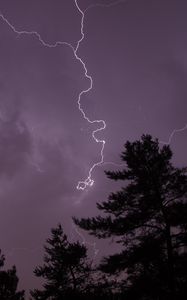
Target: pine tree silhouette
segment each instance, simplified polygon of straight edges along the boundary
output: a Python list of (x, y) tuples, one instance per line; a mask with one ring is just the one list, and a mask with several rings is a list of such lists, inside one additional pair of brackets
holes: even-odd
[(122, 251), (113, 255), (104, 258), (100, 266), (101, 271), (111, 274), (120, 273), (119, 279), (123, 277), (121, 284), (121, 289), (124, 294), (124, 299), (143, 300), (147, 299), (151, 300), (155, 299), (163, 300), (186, 299), (187, 293), (187, 225), (187, 168), (176, 168), (171, 164), (172, 152), (169, 145), (165, 145), (160, 149), (158, 139), (154, 139), (149, 135), (143, 135), (141, 140), (133, 142), (126, 142), (124, 150), (121, 155), (122, 161), (126, 163), (127, 167), (122, 171), (106, 172), (107, 177), (116, 181), (120, 180), (124, 182), (124, 186), (118, 191), (109, 195), (108, 200), (97, 204), (98, 209), (102, 211), (105, 215), (90, 218), (74, 219), (75, 224), (86, 230), (91, 234), (99, 238), (117, 237), (122, 246)]
[(36, 276), (44, 278), (45, 282), (42, 290), (37, 290), (31, 291), (31, 294), (34, 299), (51, 299), (55, 300), (70, 299), (81, 299), (86, 291), (86, 287), (89, 279), (89, 275), (91, 266), (87, 258), (87, 248), (83, 245), (78, 242), (74, 243), (70, 243), (67, 238), (63, 231), (62, 227), (59, 223), (58, 227), (51, 230), (52, 236), (51, 238), (47, 239), (47, 243), (44, 247), (45, 251), (44, 260), (44, 264), (36, 268), (34, 272)]
[(0, 299), (3, 300), (24, 300), (24, 291), (17, 291), (17, 288), (19, 280), (17, 275), (16, 272), (16, 268), (14, 265), (11, 269), (7, 270), (2, 270), (4, 266), (5, 257), (1, 254), (1, 249), (0, 252)]

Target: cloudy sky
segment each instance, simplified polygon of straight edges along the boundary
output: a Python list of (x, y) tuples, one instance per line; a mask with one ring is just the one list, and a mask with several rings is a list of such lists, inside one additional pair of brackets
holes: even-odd
[[(187, 4), (185, 0), (128, 0), (124, 1), (106, 0), (77, 0), (77, 5), (74, 0), (0, 0), (0, 247), (6, 255), (7, 266), (17, 265), (21, 288), (27, 289), (39, 286), (39, 282), (32, 274), (34, 267), (41, 262), (43, 253), (42, 248), (45, 239), (49, 237), (51, 227), (55, 227), (60, 221), (71, 239), (87, 240), (90, 252), (94, 256), (94, 240), (87, 235), (78, 234), (71, 221), (72, 216), (92, 216), (97, 213), (95, 203), (106, 199), (109, 192), (116, 189), (116, 185), (105, 177), (104, 170), (120, 168), (111, 163), (120, 164), (120, 154), (126, 141), (138, 139), (145, 132), (159, 138), (160, 144), (169, 142), (174, 152), (174, 162), (178, 165), (186, 165), (187, 137), (186, 125), (187, 121)], [(81, 98), (81, 107), (90, 121), (103, 120), (106, 124), (106, 129), (94, 134), (98, 140), (105, 140), (104, 157), (104, 164), (94, 168), (92, 172), (93, 186), (80, 190), (76, 189), (78, 182), (86, 179), (92, 166), (101, 160), (101, 151), (102, 143), (96, 143), (92, 137), (93, 131), (99, 129), (102, 123), (90, 123), (84, 119), (78, 106), (78, 101), (81, 91), (90, 89), (90, 81), (85, 74), (84, 63), (93, 81), (93, 87), (88, 93), (84, 93)], [(96, 259), (104, 253), (109, 244), (95, 240), (95, 248), (98, 252)]]

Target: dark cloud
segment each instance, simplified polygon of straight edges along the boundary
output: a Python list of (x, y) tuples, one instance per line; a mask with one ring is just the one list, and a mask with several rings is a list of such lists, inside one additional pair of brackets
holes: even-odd
[[(71, 216), (91, 216), (97, 213), (95, 203), (106, 199), (109, 192), (119, 187), (104, 176), (104, 169), (117, 169), (114, 165), (106, 164), (93, 170), (92, 174), (95, 184), (83, 192), (76, 190), (77, 181), (85, 179), (91, 166), (100, 159), (101, 144), (93, 142), (92, 131), (97, 127), (86, 122), (78, 109), (78, 94), (89, 87), (89, 80), (85, 77), (83, 65), (75, 57), (71, 46), (62, 45), (52, 48), (44, 46), (35, 34), (16, 34), (0, 17), (0, 246), (7, 255), (7, 264), (16, 263), (21, 276), (21, 286), (29, 289), (40, 284), (32, 277), (32, 270), (41, 260), (41, 247), (50, 232), (50, 228), (61, 221), (69, 236), (82, 237), (72, 227)], [(167, 142), (174, 129), (183, 128), (186, 123), (186, 80), (187, 54), (186, 31), (187, 26), (186, 13), (186, 2), (182, 0), (133, 0), (119, 3), (110, 7), (97, 6), (88, 10), (85, 17), (84, 29), (85, 37), (78, 51), (93, 78), (93, 90), (82, 96), (81, 104), (90, 119), (104, 119), (107, 125), (106, 129), (97, 133), (97, 137), (106, 140), (104, 155), (105, 162), (121, 163), (119, 156), (127, 139), (133, 140), (139, 138), (142, 133), (150, 133)], [(35, 1), (17, 0), (0, 0), (0, 10), (4, 15), (18, 30), (37, 31), (46, 43), (65, 41), (75, 46), (81, 36), (81, 14), (77, 9), (74, 1), (46, 0)], [(185, 155), (187, 148), (186, 130), (173, 135), (171, 146), (175, 153), (175, 162), (182, 165), (187, 161)], [(79, 5), (83, 9), (93, 4), (109, 4), (115, 1), (107, 1), (79, 0)], [(104, 242), (97, 241), (97, 246), (100, 250), (98, 258), (106, 251)], [(86, 236), (87, 241), (93, 242), (93, 238)]]
[(19, 115), (16, 112), (10, 115), (1, 114), (0, 125), (0, 175), (2, 176), (11, 177), (22, 170), (25, 164), (27, 164), (28, 157), (32, 151), (32, 144), (29, 132), (24, 122), (19, 119)]

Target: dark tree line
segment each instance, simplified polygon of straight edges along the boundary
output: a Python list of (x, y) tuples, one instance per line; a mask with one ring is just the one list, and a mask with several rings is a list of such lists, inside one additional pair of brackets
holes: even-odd
[[(34, 270), (35, 275), (44, 279), (44, 284), (41, 290), (36, 289), (31, 292), (32, 299), (39, 300), (87, 299), (136, 300), (183, 300), (187, 298), (187, 168), (175, 168), (172, 163), (172, 152), (169, 145), (159, 146), (158, 138), (154, 140), (150, 135), (143, 135), (140, 140), (133, 142), (126, 142), (120, 159), (127, 165), (123, 171), (106, 172), (107, 177), (116, 181), (121, 180), (124, 186), (118, 191), (109, 194), (108, 200), (97, 203), (97, 207), (101, 214), (95, 217), (79, 219), (73, 218), (76, 225), (100, 239), (113, 238), (120, 244), (120, 252), (102, 258), (99, 266), (94, 266), (88, 257), (86, 247), (78, 242), (69, 242), (61, 225), (51, 230), (51, 238), (47, 239), (44, 249), (44, 263)], [(24, 292), (16, 292), (18, 280), (15, 267), (11, 270), (0, 272), (0, 299), (23, 300)], [(1, 278), (7, 278), (7, 282), (1, 285)], [(5, 260), (0, 255), (0, 268)], [(10, 290), (10, 295), (6, 296), (2, 294)]]
[(17, 288), (19, 280), (16, 273), (16, 268), (14, 265), (11, 269), (7, 270), (4, 270), (4, 266), (5, 258), (1, 253), (1, 249), (0, 252), (0, 300), (24, 300), (24, 291), (17, 291)]

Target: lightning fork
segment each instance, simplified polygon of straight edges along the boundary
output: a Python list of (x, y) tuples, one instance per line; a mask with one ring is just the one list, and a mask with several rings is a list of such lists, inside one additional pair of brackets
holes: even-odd
[(171, 133), (167, 142), (163, 141), (160, 141), (161, 144), (170, 145), (171, 142), (175, 134), (180, 133), (178, 132), (182, 132), (186, 130), (187, 130), (187, 124), (185, 124), (185, 126), (181, 128), (177, 129), (174, 129)]
[(95, 134), (99, 132), (106, 128), (106, 124), (104, 120), (91, 120), (85, 113), (81, 105), (81, 97), (92, 89), (93, 85), (93, 81), (92, 77), (88, 73), (88, 71), (84, 62), (78, 54), (79, 47), (85, 36), (84, 31), (84, 25), (85, 13), (90, 9), (97, 6), (102, 7), (110, 7), (126, 1), (128, 0), (120, 0), (116, 1), (109, 4), (93, 4), (89, 6), (83, 11), (78, 4), (78, 0), (74, 0), (75, 5), (78, 11), (81, 15), (81, 38), (77, 42), (76, 48), (72, 44), (65, 41), (57, 41), (52, 44), (50, 44), (44, 41), (41, 36), (37, 31), (28, 31), (24, 30), (18, 31), (13, 24), (11, 24), (5, 16), (0, 12), (0, 17), (13, 31), (15, 33), (19, 36), (20, 35), (32, 35), (37, 37), (40, 42), (44, 47), (53, 48), (61, 45), (68, 46), (72, 50), (75, 57), (81, 64), (83, 66), (85, 77), (90, 81), (90, 85), (87, 89), (83, 90), (79, 93), (77, 104), (78, 104), (78, 108), (81, 113), (86, 121), (91, 124), (101, 124), (101, 126), (92, 132), (92, 137), (96, 143), (101, 143), (101, 149), (100, 153), (101, 159), (97, 162), (93, 164), (88, 173), (88, 177), (83, 181), (79, 181), (77, 185), (77, 190), (85, 190), (85, 188), (94, 184), (94, 180), (92, 178), (92, 172), (94, 168), (104, 163), (104, 156), (105, 140), (98, 139)]

